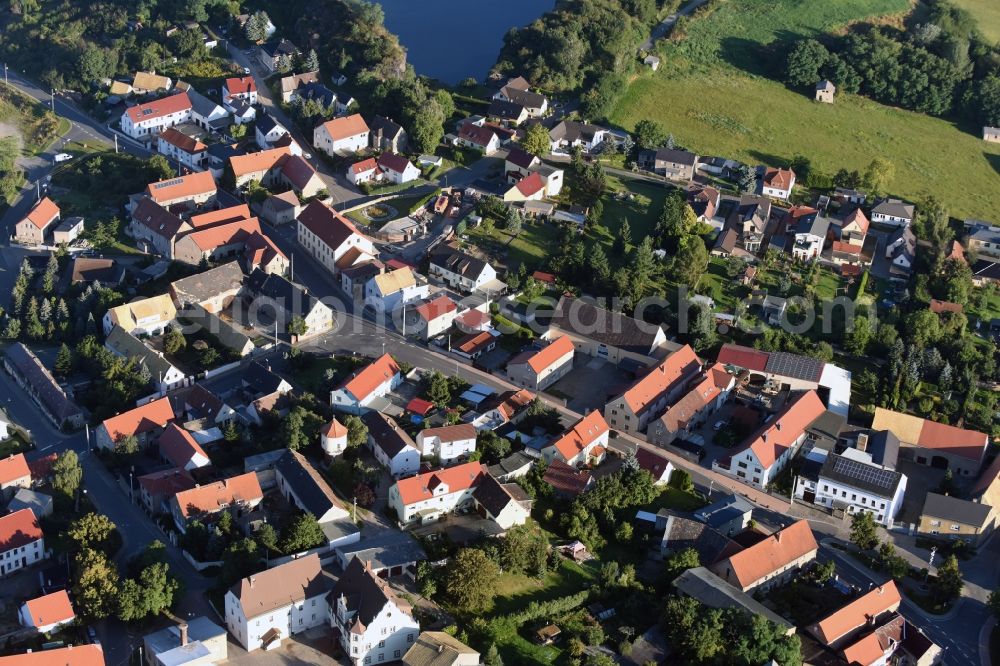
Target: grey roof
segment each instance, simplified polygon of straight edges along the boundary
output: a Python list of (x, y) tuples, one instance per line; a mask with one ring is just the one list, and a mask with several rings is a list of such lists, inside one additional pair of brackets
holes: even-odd
[(874, 206), (872, 210), (872, 214), (879, 214), (907, 219), (912, 219), (914, 214), (914, 206), (895, 199), (888, 199)]
[[(172, 625), (146, 635), (144, 641), (152, 653), (156, 656), (180, 646), (180, 634), (178, 625)], [(189, 642), (206, 641), (226, 634), (226, 630), (222, 627), (217, 625), (206, 617), (200, 616), (186, 621), (188, 626), (188, 638)]]
[(207, 117), (220, 111), (224, 112), (224, 110), (220, 105), (191, 88), (186, 92), (191, 102), (194, 112), (204, 117)]
[(422, 631), (411, 648), (403, 655), (403, 666), (454, 666), (458, 664), (479, 663), (479, 653), (445, 632), (436, 632)]
[(354, 543), (336, 548), (336, 552), (341, 559), (349, 561), (355, 557), (363, 561), (371, 562), (373, 570), (399, 566), (405, 566), (426, 559), (427, 555), (419, 542), (408, 533), (397, 530), (386, 530)]
[(372, 411), (366, 413), (361, 417), (368, 429), (369, 435), (380, 449), (391, 459), (407, 447), (416, 449), (414, 442), (406, 432), (402, 430), (394, 420), (389, 417), (377, 412)]
[(809, 381), (818, 382), (826, 362), (812, 357), (786, 352), (770, 352), (765, 368), (767, 373)]
[(501, 478), (519, 471), (526, 467), (530, 467), (534, 465), (536, 459), (529, 456), (522, 451), (517, 451), (503, 459), (498, 463), (487, 468), (490, 475), (497, 478)]
[(830, 219), (824, 215), (816, 214), (811, 214), (800, 217), (795, 233), (800, 234), (807, 234), (821, 238), (826, 238), (830, 224)]
[(985, 223), (981, 224), (977, 224), (970, 228), (969, 234), (969, 238), (984, 242), (989, 242), (1000, 243), (1000, 227)]
[(495, 99), (491, 101), (488, 111), (488, 116), (499, 118), (506, 120), (518, 120), (526, 112), (525, 107), (517, 103), (500, 99)]
[(562, 296), (555, 309), (551, 321), (551, 325), (567, 332), (627, 351), (647, 355), (653, 350), (657, 334), (662, 330), (658, 326), (646, 323), (620, 313), (606, 310), (579, 298)]
[(326, 483), (312, 465), (302, 455), (295, 451), (288, 450), (276, 465), (276, 470), (285, 480), (303, 505), (304, 509), (315, 517), (320, 518), (331, 509), (337, 507), (338, 503), (332, 490)]
[(293, 43), (288, 40), (283, 38), (283, 39), (266, 43), (258, 46), (264, 53), (273, 58), (282, 55), (287, 55), (292, 56), (298, 53), (298, 49)]
[(478, 258), (450, 247), (446, 246), (433, 254), (430, 260), (431, 264), (438, 266), (458, 275), (475, 280), (479, 277), (488, 265), (488, 263)]
[(368, 123), (370, 133), (391, 140), (396, 138), (403, 130), (402, 126), (390, 119), (376, 114)]
[(915, 256), (916, 248), (916, 238), (914, 233), (910, 227), (897, 230), (890, 235), (887, 241), (887, 245), (891, 245), (900, 240), (904, 242), (894, 251), (894, 258), (903, 253), (907, 254), (911, 258)]
[(318, 102), (324, 107), (328, 108), (334, 105), (337, 100), (337, 93), (321, 83), (317, 82), (307, 84), (301, 88), (298, 94), (301, 98)]
[(171, 285), (178, 305), (182, 306), (194, 303), (200, 303), (213, 298), (225, 292), (242, 287), (245, 276), (238, 262), (233, 261), (194, 275), (174, 281)]
[(715, 529), (705, 523), (669, 513), (666, 518), (662, 542), (662, 546), (674, 552), (692, 548), (698, 552), (700, 561), (711, 564), (741, 548)]
[(691, 166), (695, 165), (697, 158), (697, 154), (684, 150), (673, 149), (665, 148), (655, 149), (654, 158), (657, 162), (665, 162), (676, 163)]
[(551, 141), (560, 141), (564, 140), (571, 143), (580, 140), (584, 140), (588, 142), (593, 142), (597, 133), (605, 131), (604, 128), (589, 124), (573, 121), (564, 120), (551, 129), (549, 133)]
[(246, 457), (244, 460), (244, 472), (256, 471), (274, 468), (279, 460), (284, 456), (286, 449), (279, 449), (267, 452)]
[(198, 304), (193, 304), (183, 311), (184, 317), (199, 325), (218, 340), (222, 345), (242, 355), (247, 349), (247, 344), (252, 343), (251, 339), (233, 324), (223, 319), (216, 314), (208, 311)]
[(532, 108), (539, 108), (545, 103), (546, 99), (544, 95), (526, 90), (522, 90), (505, 86), (501, 91), (510, 101), (522, 106)]
[(269, 114), (263, 111), (262, 113), (258, 114), (255, 121), (255, 128), (265, 135), (269, 133), (274, 129), (279, 127), (284, 128), (280, 123)]
[(936, 493), (928, 493), (923, 506), (922, 515), (946, 520), (961, 524), (982, 527), (989, 518), (992, 510), (991, 506)]
[(150, 348), (142, 341), (116, 324), (105, 340), (105, 346), (114, 353), (127, 359), (138, 359), (140, 364), (148, 369), (154, 379), (161, 378), (174, 367), (166, 358)]
[(320, 302), (309, 294), (306, 290), (277, 274), (268, 274), (258, 268), (253, 271), (249, 277), (247, 284), (248, 288), (258, 297), (262, 296), (273, 299), (282, 306), (286, 314), (290, 317), (300, 316), (298, 317), (306, 318)]
[(806, 429), (806, 431), (814, 441), (814, 445), (817, 445), (827, 451), (832, 451), (837, 443), (840, 434), (846, 422), (846, 418), (843, 415), (827, 410), (814, 420)]
[(282, 381), (281, 377), (272, 371), (260, 361), (254, 360), (241, 371), (241, 378), (242, 384), (246, 387), (254, 389), (257, 394), (268, 395), (277, 391)]
[(55, 420), (61, 423), (82, 414), (82, 410), (65, 393), (48, 370), (32, 352), (22, 343), (17, 342), (7, 348), (5, 355), (6, 360), (31, 387), (37, 394), (39, 399)]
[(832, 453), (829, 453), (819, 473), (820, 477), (883, 497), (890, 498), (894, 496), (902, 476), (899, 472)]
[(673, 582), (673, 586), (679, 591), (709, 607), (718, 609), (737, 608), (755, 615), (761, 615), (771, 622), (785, 629), (793, 628), (792, 624), (746, 594), (731, 585), (704, 567), (696, 567), (685, 571)]
[(99, 282), (103, 284), (118, 285), (123, 281), (125, 274), (125, 267), (112, 259), (97, 258), (75, 257), (71, 261), (68, 271), (70, 282), (74, 284), (79, 283)]
[[(732, 519), (733, 514), (730, 510), (735, 509), (741, 515), (747, 513), (752, 513), (754, 506), (746, 499), (739, 495), (731, 494), (713, 503), (698, 510), (694, 514), (695, 518), (704, 522), (713, 527), (717, 527), (724, 524)], [(727, 516), (725, 518), (719, 517), (723, 515)]]
[(869, 429), (863, 429), (851, 434), (845, 435), (845, 439), (853, 440), (856, 449), (857, 436), (862, 433), (868, 435), (868, 440), (866, 451), (875, 463), (890, 469), (896, 469), (900, 440), (891, 430), (873, 431)]
[(331, 590), (328, 597), (331, 606), (335, 607), (342, 596), (349, 612), (355, 613), (354, 621), (358, 621), (364, 626), (368, 626), (390, 601), (398, 602), (387, 583), (379, 578), (358, 559), (354, 558), (347, 566), (344, 573)]
[(53, 498), (49, 495), (24, 488), (19, 488), (10, 501), (6, 509), (10, 513), (27, 508), (32, 510), (35, 514), (36, 518), (40, 518), (51, 509), (53, 502)]
[(518, 501), (511, 494), (507, 488), (489, 474), (481, 475), (479, 482), (473, 492), (473, 498), (488, 511), (491, 516), (497, 516), (512, 502)]
[(207, 149), (207, 152), (210, 157), (221, 162), (227, 161), (230, 157), (237, 155), (245, 154), (245, 151), (233, 145), (222, 143), (218, 143), (216, 144), (210, 144)]

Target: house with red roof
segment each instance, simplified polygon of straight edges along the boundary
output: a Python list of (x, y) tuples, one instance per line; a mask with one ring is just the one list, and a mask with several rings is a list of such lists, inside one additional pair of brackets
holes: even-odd
[(478, 462), (471, 462), (421, 474), (398, 480), (389, 490), (388, 504), (395, 509), (399, 521), (405, 525), (434, 522), (445, 515), (473, 503), (473, 493), (482, 476), (487, 473), (485, 466)]
[(41, 561), (47, 557), (42, 529), (34, 512), (28, 507), (0, 517), (0, 577)]
[(157, 139), (156, 147), (158, 152), (166, 157), (171, 161), (192, 170), (201, 170), (207, 159), (207, 145), (195, 137), (187, 135), (173, 127), (168, 127), (161, 132)]
[(197, 485), (189, 473), (177, 468), (171, 468), (139, 476), (136, 480), (139, 488), (141, 501), (149, 513), (154, 515), (169, 512), (167, 501), (180, 492), (192, 489)]
[(46, 196), (33, 206), (26, 216), (15, 225), (15, 233), (14, 240), (21, 243), (30, 244), (41, 244), (45, 242), (46, 234), (60, 218), (61, 213), (59, 208), (50, 198)]
[(826, 408), (814, 389), (790, 397), (780, 411), (762, 425), (730, 456), (713, 461), (712, 469), (762, 490), (772, 482), (793, 457), (807, 436), (807, 428), (825, 412)]
[(177, 469), (189, 472), (196, 469), (210, 465), (211, 461), (201, 446), (189, 432), (174, 423), (169, 423), (158, 439), (160, 456), (172, 464)]
[(762, 179), (762, 194), (768, 197), (786, 200), (789, 198), (796, 181), (796, 175), (794, 171), (790, 169), (769, 168), (766, 168)]
[(428, 340), (442, 334), (451, 328), (458, 313), (457, 304), (444, 293), (415, 307), (414, 311), (418, 318), (422, 338)]
[(989, 436), (984, 433), (936, 422), (915, 416), (877, 407), (872, 425), (872, 431), (890, 430), (900, 441), (900, 458), (912, 460), (919, 464), (944, 469), (951, 469), (954, 474), (971, 477), (977, 475), (984, 461), (989, 443)]
[(51, 649), (42, 651), (30, 652), (8, 656), (0, 657), (0, 666), (51, 666), (55, 664), (62, 666), (107, 666), (102, 648), (99, 644), (85, 644)]
[(22, 626), (36, 629), (39, 633), (48, 634), (63, 625), (71, 623), (76, 618), (75, 613), (66, 590), (59, 590), (53, 593), (26, 601), (19, 609), (19, 621)]
[(203, 521), (216, 516), (223, 511), (231, 509), (244, 513), (252, 510), (263, 500), (263, 494), (255, 471), (243, 474), (209, 484), (202, 485), (177, 493), (169, 502), (170, 511), (179, 530), (183, 533), (189, 521), (197, 519)]
[(372, 241), (361, 234), (350, 220), (319, 201), (313, 201), (299, 214), (297, 228), (297, 243), (333, 275), (337, 275), (345, 268), (368, 259), (372, 259), (377, 255)]
[(516, 385), (538, 391), (543, 390), (563, 377), (572, 370), (575, 349), (571, 339), (562, 335), (543, 348), (524, 351), (509, 360), (506, 368), (507, 380)]
[(650, 369), (644, 369), (645, 373), (641, 376), (623, 393), (606, 404), (604, 414), (609, 424), (616, 429), (628, 432), (639, 433), (645, 431), (648, 424), (682, 396), (694, 378), (701, 372), (702, 362), (689, 345), (685, 345)]
[(490, 155), (496, 152), (500, 148), (501, 142), (500, 137), (492, 127), (477, 124), (470, 121), (463, 124), (460, 130), (456, 141), (456, 145), (475, 149), (486, 155)]
[(750, 593), (756, 590), (765, 590), (789, 582), (801, 568), (816, 558), (818, 545), (807, 521), (799, 520), (756, 543), (710, 566), (710, 571), (743, 592)]
[(849, 644), (859, 631), (867, 627), (880, 624), (896, 613), (901, 603), (901, 597), (895, 582), (891, 579), (885, 583), (872, 589), (809, 626), (805, 629), (824, 646), (837, 649)]
[(330, 404), (335, 410), (358, 414), (368, 411), (373, 401), (388, 394), (402, 383), (402, 377), (398, 363), (388, 354), (384, 354), (359, 371), (355, 372), (330, 394)]
[(450, 352), (469, 363), (474, 362), (479, 357), (495, 348), (497, 343), (497, 336), (493, 335), (490, 331), (484, 331), (477, 333), (472, 333), (459, 339), (451, 345)]
[(384, 175), (382, 171), (379, 167), (378, 161), (373, 157), (368, 158), (354, 163), (347, 168), (346, 175), (348, 181), (355, 185), (359, 185), (367, 182), (380, 181)]
[(403, 184), (417, 179), (420, 175), (419, 169), (414, 165), (404, 156), (390, 152), (385, 152), (380, 155), (377, 162), (378, 167), (383, 173), (387, 179), (396, 184)]
[(545, 183), (540, 173), (534, 172), (529, 175), (519, 180), (508, 190), (503, 194), (503, 201), (508, 202), (537, 201), (545, 198), (546, 194)]
[(108, 450), (113, 450), (118, 442), (124, 437), (135, 436), (142, 447), (165, 429), (168, 423), (175, 419), (175, 415), (168, 397), (163, 397), (140, 406), (105, 420), (96, 430), (96, 442), (98, 447)]
[(355, 153), (365, 149), (369, 144), (370, 129), (361, 116), (356, 114), (334, 118), (319, 125), (314, 129), (313, 146), (318, 150), (332, 156)]
[(558, 460), (572, 467), (578, 467), (590, 464), (599, 464), (605, 457), (610, 434), (610, 428), (601, 413), (595, 410), (584, 416), (560, 437), (541, 450), (542, 458), (549, 463)]
[(673, 403), (660, 418), (650, 423), (647, 433), (647, 439), (659, 446), (664, 446), (679, 438), (686, 439), (688, 435), (698, 428), (727, 401), (730, 394), (736, 383), (736, 378), (725, 370), (722, 366), (716, 364), (706, 370), (680, 399)]
[(671, 475), (674, 471), (674, 467), (670, 460), (663, 455), (659, 453), (643, 447), (638, 447), (635, 452), (636, 459), (640, 468), (646, 471), (651, 475), (654, 485), (661, 486), (669, 483)]
[(176, 94), (127, 108), (121, 117), (120, 121), (122, 132), (134, 139), (147, 142), (158, 136), (165, 129), (191, 120), (193, 107), (191, 100), (186, 92)]
[(840, 242), (859, 247), (863, 246), (870, 226), (870, 222), (864, 213), (861, 208), (854, 208), (843, 217), (841, 221), (840, 232)]
[(245, 76), (243, 77), (232, 77), (225, 80), (221, 90), (221, 97), (224, 104), (228, 103), (235, 99), (243, 100), (250, 105), (256, 105), (258, 100), (258, 93), (255, 79), (251, 76)]
[(24, 453), (12, 454), (7, 458), (0, 460), (0, 495), (7, 502), (20, 488), (30, 488), (32, 479), (31, 473)]
[(594, 481), (590, 471), (576, 468), (565, 463), (559, 459), (553, 459), (549, 464), (542, 479), (550, 485), (556, 495), (572, 499), (589, 489)]
[(253, 218), (228, 222), (187, 232), (177, 238), (174, 244), (173, 260), (196, 266), (205, 261), (222, 262), (243, 255), (248, 239), (254, 235), (263, 235), (258, 218)]

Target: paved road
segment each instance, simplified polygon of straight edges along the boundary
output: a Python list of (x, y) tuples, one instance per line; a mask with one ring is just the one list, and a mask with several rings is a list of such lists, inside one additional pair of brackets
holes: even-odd
[(708, 0), (693, 0), (673, 14), (671, 14), (655, 26), (651, 32), (651, 36), (640, 46), (640, 51), (651, 51), (657, 41), (663, 37), (670, 31), (677, 21), (680, 16), (688, 15), (700, 6), (704, 4)]

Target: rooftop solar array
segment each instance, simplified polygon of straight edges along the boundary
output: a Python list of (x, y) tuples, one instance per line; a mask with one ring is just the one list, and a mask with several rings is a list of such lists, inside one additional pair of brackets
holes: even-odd
[(769, 354), (766, 369), (767, 373), (810, 381), (819, 381), (825, 363), (819, 359), (785, 352), (773, 352)]
[(840, 481), (862, 490), (867, 490), (884, 496), (891, 495), (897, 486), (901, 476), (898, 472), (838, 455), (830, 454), (819, 475), (836, 481)]
[(155, 189), (160, 189), (180, 184), (184, 181), (181, 177), (177, 179), (162, 181), (154, 184), (153, 187)]

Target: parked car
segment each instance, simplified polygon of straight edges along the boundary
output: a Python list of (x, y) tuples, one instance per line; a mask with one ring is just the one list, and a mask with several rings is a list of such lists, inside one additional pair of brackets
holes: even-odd
[(73, 155), (68, 153), (57, 153), (53, 158), (54, 163), (59, 163), (71, 160), (73, 157)]
[(727, 425), (727, 421), (723, 420), (718, 420), (713, 426), (713, 430), (717, 432), (721, 430)]

